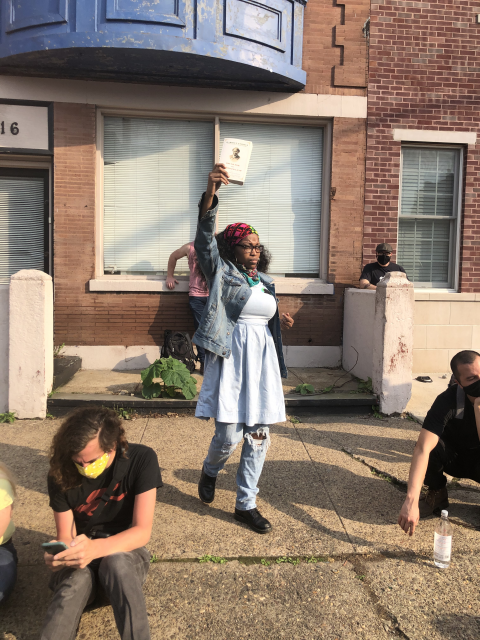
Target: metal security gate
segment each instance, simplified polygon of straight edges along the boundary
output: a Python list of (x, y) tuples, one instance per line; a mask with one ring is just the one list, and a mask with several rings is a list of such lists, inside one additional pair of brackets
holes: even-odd
[(49, 209), (49, 172), (45, 170), (23, 169), (10, 169), (0, 168), (0, 284), (9, 284), (10, 276), (22, 269), (38, 269), (50, 274)]

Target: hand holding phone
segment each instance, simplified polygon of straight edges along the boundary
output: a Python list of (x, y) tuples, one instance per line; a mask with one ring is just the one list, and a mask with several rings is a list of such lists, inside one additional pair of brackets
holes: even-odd
[(63, 542), (59, 541), (44, 543), (41, 545), (45, 552), (53, 556), (62, 552), (68, 550), (69, 547)]

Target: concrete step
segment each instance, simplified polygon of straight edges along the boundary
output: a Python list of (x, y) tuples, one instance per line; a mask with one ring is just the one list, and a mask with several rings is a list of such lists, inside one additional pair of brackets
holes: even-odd
[[(61, 407), (78, 407), (98, 404), (110, 407), (121, 407), (131, 409), (156, 409), (195, 408), (198, 396), (191, 400), (182, 399), (160, 398), (148, 400), (138, 396), (85, 393), (67, 393), (57, 392), (48, 399), (48, 408)], [(356, 413), (371, 413), (371, 407), (377, 403), (376, 396), (369, 394), (354, 394), (348, 393), (329, 393), (304, 396), (297, 394), (285, 394), (285, 404), (287, 408), (304, 408), (313, 407), (334, 408)]]

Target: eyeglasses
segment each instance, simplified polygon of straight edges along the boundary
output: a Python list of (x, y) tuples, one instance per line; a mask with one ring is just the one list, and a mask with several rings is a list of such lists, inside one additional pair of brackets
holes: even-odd
[(261, 253), (265, 250), (263, 245), (247, 245), (239, 244), (236, 246), (240, 247), (246, 252), (252, 253), (253, 252), (257, 253)]

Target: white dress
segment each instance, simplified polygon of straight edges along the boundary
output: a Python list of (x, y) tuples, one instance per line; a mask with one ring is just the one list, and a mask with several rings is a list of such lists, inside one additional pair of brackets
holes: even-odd
[(200, 392), (195, 415), (199, 417), (212, 417), (220, 422), (231, 423), (245, 423), (248, 427), (260, 424), (269, 424), (286, 421), (284, 398), (279, 366), (274, 342), (267, 322), (274, 316), (277, 306), (275, 298), (269, 294), (261, 282), (252, 287), (252, 293), (239, 318), (232, 335), (232, 350), (230, 358), (226, 359), (206, 351), (204, 382)]

